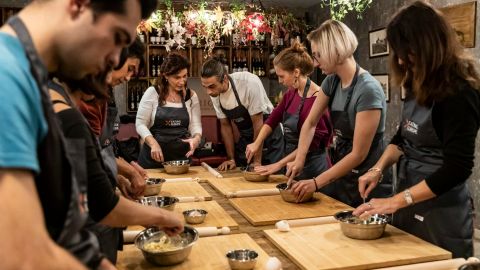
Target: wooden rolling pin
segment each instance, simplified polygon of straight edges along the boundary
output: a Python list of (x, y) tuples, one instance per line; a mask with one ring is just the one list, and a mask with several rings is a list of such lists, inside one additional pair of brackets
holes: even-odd
[(332, 216), (328, 216), (324, 217), (319, 217), (302, 219), (286, 220), (282, 220), (278, 222), (275, 224), (276, 228), (282, 231), (288, 231), (290, 227), (295, 227), (308, 226), (324, 224), (333, 223), (337, 222), (335, 218)]
[(247, 197), (264, 196), (275, 195), (279, 194), (279, 190), (275, 188), (273, 189), (268, 189), (248, 190), (243, 190), (231, 192), (228, 192), (226, 195), (227, 198), (238, 198)]
[(218, 178), (223, 178), (223, 176), (218, 172), (214, 169), (209, 166), (209, 165), (204, 162), (203, 163), (202, 161), (201, 166), (204, 168), (208, 171), (213, 175)]
[[(228, 227), (216, 228), (218, 227), (199, 227), (195, 228), (198, 232), (200, 237), (204, 237), (220, 235), (225, 235), (230, 234), (230, 228)], [(124, 243), (130, 243), (134, 242), (135, 237), (142, 231), (138, 230), (134, 230), (130, 231), (129, 230), (125, 230), (124, 229), (123, 234)]]
[(214, 236), (219, 235), (225, 235), (230, 234), (230, 228), (228, 227), (216, 228), (218, 227), (196, 227), (198, 228), (194, 228), (198, 231), (200, 237)]
[(422, 263), (407, 265), (393, 267), (381, 268), (376, 269), (378, 270), (432, 270), (447, 270), (456, 269), (460, 266), (467, 263), (467, 262), (468, 261), (463, 258), (455, 258), (455, 259), (435, 261), (431, 262)]
[(205, 198), (203, 197), (190, 197), (184, 196), (186, 197), (176, 197), (178, 198), (180, 203), (191, 202), (198, 202), (205, 201)]
[(188, 177), (186, 178), (178, 178), (164, 179), (167, 181), (165, 181), (166, 183), (183, 182), (187, 182), (198, 181), (198, 178), (192, 179), (194, 178)]
[(128, 230), (124, 230), (123, 233), (123, 242), (126, 243), (132, 243), (137, 235), (142, 231), (138, 230), (134, 230), (130, 231)]

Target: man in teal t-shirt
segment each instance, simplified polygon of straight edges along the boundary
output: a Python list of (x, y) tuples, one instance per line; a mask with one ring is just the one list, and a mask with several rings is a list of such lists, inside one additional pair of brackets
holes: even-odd
[[(49, 142), (60, 142), (50, 134), (58, 134), (58, 131), (47, 124), (55, 120), (49, 112), (48, 94), (39, 89), (39, 83), (43, 86), (44, 80), (35, 80), (34, 74), (56, 73), (58, 77), (78, 79), (88, 74), (95, 74), (117, 64), (121, 49), (131, 43), (135, 37), (135, 29), (141, 18), (148, 17), (156, 5), (156, 1), (120, 0), (89, 0), (70, 1), (60, 0), (35, 0), (28, 5), (19, 13), (15, 31), (12, 25), (7, 24), (0, 28), (0, 129), (0, 226), (0, 237), (2, 244), (0, 259), (2, 270), (17, 269), (84, 269), (89, 262), (84, 261), (80, 262), (68, 253), (67, 250), (77, 256), (77, 252), (84, 252), (87, 246), (60, 246), (51, 239), (64, 243), (79, 243), (75, 240), (81, 237), (78, 226), (65, 230), (70, 225), (61, 222), (69, 219), (65, 210), (79, 205), (70, 205), (71, 197), (65, 190), (65, 183), (75, 183), (68, 179), (68, 174), (55, 180), (41, 177), (47, 171), (56, 169), (55, 164), (45, 164), (44, 160), (48, 159)], [(30, 62), (26, 55), (26, 44), (30, 44), (33, 49), (27, 55), (36, 57), (37, 61)], [(110, 269), (114, 266), (103, 259), (99, 267), (103, 269)], [(50, 193), (46, 192), (45, 187), (51, 188)], [(54, 149), (58, 149), (57, 145), (49, 145)], [(42, 157), (40, 149), (47, 154)], [(21, 35), (23, 27), (26, 33)], [(89, 268), (98, 268), (89, 264)]]

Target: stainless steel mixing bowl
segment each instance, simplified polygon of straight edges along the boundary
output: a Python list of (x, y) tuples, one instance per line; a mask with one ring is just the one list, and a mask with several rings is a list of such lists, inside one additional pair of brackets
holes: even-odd
[(365, 219), (361, 219), (358, 217), (352, 215), (352, 211), (340, 211), (333, 216), (339, 221), (342, 233), (346, 236), (355, 239), (366, 240), (370, 240), (379, 238), (383, 235), (386, 225), (388, 222), (388, 216), (380, 214), (376, 214), (369, 217)]
[[(171, 237), (168, 236), (162, 231), (157, 228), (149, 228), (139, 233), (134, 241), (135, 246), (141, 250), (144, 257), (150, 263), (161, 266), (167, 266), (181, 263), (182, 262), (187, 259), (191, 251), (192, 247), (198, 239), (198, 233), (193, 227), (185, 226), (183, 232), (177, 236)], [(176, 245), (178, 245), (178, 249), (167, 251), (152, 252), (144, 249), (145, 245), (152, 242), (157, 241), (165, 237), (168, 237), (168, 241), (172, 241)]]

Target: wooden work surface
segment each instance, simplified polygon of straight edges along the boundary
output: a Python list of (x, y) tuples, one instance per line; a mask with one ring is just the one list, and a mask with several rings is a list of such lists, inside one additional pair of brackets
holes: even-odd
[(182, 182), (164, 183), (159, 194), (160, 196), (193, 197), (202, 197), (206, 200), (211, 200), (212, 196), (197, 182), (193, 181), (191, 182)]
[(219, 192), (224, 195), (227, 195), (228, 193), (243, 190), (269, 189), (274, 189), (278, 183), (262, 182), (251, 182), (246, 180), (242, 177), (233, 177), (231, 178), (211, 178), (207, 181)]
[(225, 255), (229, 250), (246, 248), (255, 250), (259, 255), (255, 269), (264, 269), (265, 264), (269, 256), (251, 237), (246, 234), (236, 234), (232, 235), (218, 236), (213, 237), (199, 238), (198, 242), (192, 248), (192, 250), (187, 260), (180, 264), (166, 267), (158, 267), (146, 262), (140, 250), (133, 245), (128, 245), (124, 246), (124, 251), (118, 253), (118, 262), (116, 266), (120, 270), (146, 270), (161, 269), (184, 270), (200, 270), (209, 269), (213, 270), (217, 269), (220, 270), (230, 269), (227, 259)]
[(388, 225), (382, 238), (374, 240), (356, 240), (344, 236), (338, 223), (333, 223), (313, 226), (292, 228), (290, 232), (281, 232), (275, 229), (264, 231), (268, 239), (269, 239), (302, 269), (367, 269), (410, 264), (447, 259), (451, 259), (451, 253), (398, 229)]
[(340, 211), (351, 209), (351, 207), (321, 193), (315, 193), (314, 198), (316, 199), (310, 202), (297, 204), (283, 201), (280, 195), (240, 198), (234, 198), (229, 200), (232, 205), (236, 209), (249, 221), (254, 225), (263, 225), (274, 224), (278, 221), (283, 220), (309, 218), (314, 217), (331, 216)]
[[(238, 230), (231, 231), (231, 234), (242, 233), (247, 233), (269, 256), (276, 257), (282, 262), (283, 270), (298, 270), (299, 268), (288, 258), (270, 241), (266, 237), (263, 230), (275, 228), (271, 225), (263, 226), (253, 226), (235, 209), (232, 206), (226, 198), (207, 183), (200, 183), (200, 185), (212, 195), (214, 201), (216, 201), (239, 225)], [(141, 268), (135, 268), (132, 261), (132, 256), (120, 256), (117, 262), (117, 266), (123, 266), (118, 269), (143, 269)], [(143, 260), (143, 255), (139, 252), (134, 255), (140, 259), (136, 260), (140, 263), (146, 264)], [(145, 228), (138, 226), (131, 226), (128, 230), (142, 230)], [(135, 248), (131, 245), (124, 245), (125, 249), (130, 247)], [(128, 262), (124, 262), (124, 260), (128, 260)], [(229, 269), (227, 266), (225, 270)]]
[(200, 166), (191, 166), (188, 172), (184, 174), (177, 174), (179, 175), (169, 174), (165, 173), (164, 169), (147, 169), (147, 173), (149, 177), (154, 178), (162, 178), (166, 179), (179, 178), (187, 178), (189, 177), (194, 179), (197, 178), (200, 180), (207, 180), (211, 178), (215, 178), (216, 177), (202, 167)]
[[(183, 211), (191, 209), (205, 209), (208, 213), (203, 223), (199, 224), (187, 224), (188, 226), (197, 227), (215, 227), (219, 228), (224, 227), (229, 227), (230, 229), (237, 230), (239, 227), (238, 223), (215, 201), (206, 201), (202, 202), (195, 202), (181, 203), (177, 203), (173, 211), (183, 215)], [(129, 226), (127, 230), (143, 230), (146, 229), (142, 226)]]

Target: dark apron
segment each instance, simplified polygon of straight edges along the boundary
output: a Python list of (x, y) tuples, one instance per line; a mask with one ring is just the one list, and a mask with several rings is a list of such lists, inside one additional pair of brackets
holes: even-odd
[[(47, 86), (48, 80), (48, 73), (37, 53), (27, 29), (19, 17), (13, 16), (7, 23), (12, 27), (23, 46), (31, 66), (31, 72), (39, 88), (43, 109), (48, 126), (48, 132), (46, 137), (40, 145), (38, 149), (41, 172), (34, 178), (40, 198), (48, 196), (53, 200), (61, 194), (45, 194), (43, 184), (48, 181), (56, 182), (69, 181), (70, 193), (66, 215), (62, 228), (57, 228), (58, 224), (50, 224), (46, 218), (46, 227), (53, 240), (73, 254), (82, 262), (90, 267), (96, 267), (100, 260), (98, 242), (94, 235), (82, 229), (88, 219), (87, 190), (87, 182), (86, 163), (78, 163), (77, 160), (85, 160), (85, 146), (83, 140), (76, 140), (66, 139), (61, 131), (60, 124), (54, 112)], [(62, 176), (54, 172), (54, 169), (69, 173)], [(44, 208), (44, 213), (50, 210), (41, 201)], [(58, 190), (50, 190), (50, 192), (58, 192)], [(59, 163), (63, 166), (58, 168)]]
[[(308, 92), (311, 83), (310, 78), (308, 78), (303, 93), (300, 105), (293, 114), (288, 113), (288, 109), (293, 101), (294, 97), (293, 97), (286, 106), (283, 115), (284, 138), (285, 144), (285, 156), (286, 156), (293, 152), (298, 146), (300, 129), (298, 125), (300, 114), (304, 105), (304, 102)], [(299, 175), (295, 177), (295, 180), (309, 180), (325, 171), (329, 169), (329, 164), (327, 154), (324, 146), (321, 145), (319, 149), (311, 150), (308, 152), (303, 170)], [(329, 195), (328, 189), (325, 186), (321, 191)]]
[[(117, 250), (122, 250), (123, 246), (123, 230), (118, 228), (113, 228), (109, 226), (98, 223), (89, 217), (85, 227), (90, 231), (94, 233), (98, 239), (100, 246), (100, 251), (114, 264), (116, 263), (117, 255)], [(75, 106), (73, 102), (62, 86), (50, 81), (48, 86), (59, 94), (62, 95), (67, 102), (72, 108)], [(102, 166), (106, 173), (112, 186), (112, 190), (114, 190), (116, 186), (116, 177), (105, 164), (104, 160), (102, 155)], [(100, 158), (102, 149), (98, 138), (91, 131), (91, 140), (96, 143), (97, 149), (96, 154)], [(89, 126), (88, 120), (84, 119), (84, 125)], [(82, 158), (86, 161), (86, 156)], [(82, 160), (82, 159), (75, 159), (78, 160)]]
[[(115, 180), (118, 172), (117, 164), (113, 142), (116, 141), (114, 137), (118, 130), (118, 124), (117, 120), (118, 110), (114, 98), (113, 93), (114, 92), (110, 91), (110, 100), (107, 106), (107, 115), (106, 120), (102, 128), (102, 132), (100, 134), (100, 145), (102, 146), (101, 151), (102, 158), (105, 165), (115, 177)], [(116, 180), (113, 185), (116, 186)]]
[[(235, 84), (229, 75), (228, 78), (232, 87), (238, 106), (230, 110), (225, 109), (222, 105), (219, 98), (220, 107), (222, 111), (227, 117), (230, 120), (234, 122), (238, 129), (240, 134), (239, 140), (235, 145), (235, 161), (238, 166), (247, 166), (247, 161), (245, 153), (247, 145), (253, 143), (254, 139), (254, 135), (253, 124), (249, 112), (242, 104), (238, 95)], [(267, 138), (264, 142), (262, 152), (262, 164), (272, 164), (282, 159), (284, 149), (283, 134), (280, 126), (277, 126)], [(263, 119), (264, 121), (270, 116), (264, 113)]]
[[(355, 208), (364, 202), (361, 197), (358, 188), (358, 178), (367, 172), (370, 168), (374, 166), (383, 153), (385, 146), (383, 132), (375, 134), (368, 154), (366, 158), (360, 165), (353, 169), (346, 175), (333, 182), (335, 191), (332, 197)], [(333, 92), (330, 98), (329, 106), (331, 110), (331, 117), (335, 134), (337, 135), (335, 146), (332, 151), (332, 160), (333, 164), (337, 163), (352, 151), (355, 123), (351, 124), (349, 118), (348, 109), (358, 78), (360, 68), (357, 64), (355, 75), (350, 86), (345, 90), (340, 91), (348, 91), (348, 96), (342, 111), (333, 111), (332, 105), (335, 94), (340, 83), (340, 78), (337, 76), (334, 77)], [(391, 196), (393, 192), (392, 187), (390, 169), (384, 172), (383, 179), (369, 195), (371, 197), (382, 198)]]
[[(190, 136), (188, 128), (189, 127), (190, 119), (183, 95), (181, 96), (182, 108), (178, 108), (162, 106), (158, 105), (154, 123), (150, 130), (153, 136), (159, 144), (162, 150), (164, 161), (181, 160), (186, 160), (186, 154), (190, 149), (190, 144), (182, 141), (182, 139), (186, 139)], [(162, 167), (161, 163), (156, 161), (151, 158), (151, 148), (145, 143), (144, 143), (140, 152), (138, 163), (144, 168), (157, 168)]]
[[(474, 212), (472, 200), (466, 181), (445, 193), (437, 197), (399, 210), (394, 214), (393, 225), (425, 240), (450, 251), (454, 258), (460, 257), (467, 258), (473, 256), (473, 232)], [(398, 168), (398, 191), (400, 192), (417, 184), (436, 171), (442, 166), (444, 158), (442, 147), (442, 143), (436, 134), (432, 121), (432, 108), (419, 106), (416, 102), (414, 97), (410, 96), (404, 104), (401, 126), (402, 148), (404, 154), (399, 161)]]

